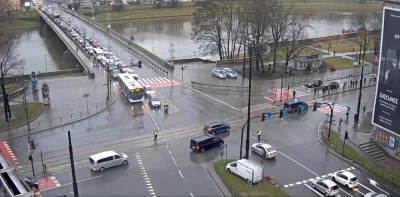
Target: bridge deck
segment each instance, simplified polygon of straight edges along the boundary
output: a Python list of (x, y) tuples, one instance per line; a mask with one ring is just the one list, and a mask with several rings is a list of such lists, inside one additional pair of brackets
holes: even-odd
[(93, 68), (94, 70), (94, 66), (92, 63), (92, 58), (87, 55), (83, 50), (77, 50), (78, 46), (80, 48), (77, 43), (72, 40), (64, 30), (60, 28), (57, 24), (49, 18), (48, 19), (47, 15), (40, 10), (37, 10), (38, 13), (43, 19), (53, 30), (60, 38), (74, 55), (80, 63), (83, 66), (90, 76), (94, 75)]

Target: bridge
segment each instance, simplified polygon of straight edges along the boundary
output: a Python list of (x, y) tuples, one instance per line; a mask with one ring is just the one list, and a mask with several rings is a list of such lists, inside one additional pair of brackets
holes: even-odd
[[(111, 29), (108, 29), (103, 25), (85, 16), (79, 14), (67, 8), (64, 8), (60, 6), (56, 6), (61, 10), (88, 26), (94, 29), (105, 37), (110, 39), (119, 46), (122, 50), (131, 52), (130, 56), (142, 61), (142, 64), (151, 68), (155, 71), (164, 75), (168, 76), (170, 70), (174, 68), (170, 63), (157, 56), (133, 42), (128, 38)], [(84, 50), (77, 51), (76, 48), (80, 47), (69, 37), (67, 32), (57, 24), (48, 16), (41, 10), (37, 10), (40, 16), (54, 31), (61, 39), (82, 65), (86, 69), (89, 74), (93, 73), (93, 65), (92, 61), (91, 56), (84, 53)]]
[[(48, 24), (48, 26), (52, 28), (52, 29), (64, 43), (68, 48), (70, 53), (72, 53), (79, 62), (85, 69), (89, 77), (94, 77), (94, 70), (93, 72), (94, 67), (93, 63), (93, 59), (87, 55), (81, 47), (69, 37), (66, 31), (59, 26), (48, 16), (42, 11), (38, 9), (37, 11), (42, 20), (43, 21)], [(78, 50), (79, 47), (82, 50)]]

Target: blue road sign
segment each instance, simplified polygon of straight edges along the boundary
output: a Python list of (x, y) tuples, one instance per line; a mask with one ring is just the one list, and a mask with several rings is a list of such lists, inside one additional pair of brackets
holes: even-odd
[(273, 99), (276, 100), (276, 95), (275, 96), (274, 94)]
[(321, 102), (317, 102), (316, 104), (317, 108), (320, 108), (321, 106)]
[(134, 41), (134, 36), (133, 35), (130, 37), (131, 41)]
[(272, 114), (271, 112), (266, 112), (265, 114), (265, 118), (270, 118)]
[(284, 108), (283, 113), (285, 115), (289, 114), (288, 113), (288, 109), (286, 108)]
[(308, 106), (306, 105), (302, 105), (302, 107), (301, 111), (306, 111), (308, 108)]

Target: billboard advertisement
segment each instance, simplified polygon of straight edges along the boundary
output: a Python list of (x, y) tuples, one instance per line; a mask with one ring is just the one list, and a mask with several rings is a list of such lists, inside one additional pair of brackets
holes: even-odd
[(383, 11), (382, 38), (381, 36), (381, 48), (379, 62), (378, 81), (376, 91), (376, 95), (372, 121), (374, 125), (390, 132), (397, 136), (400, 136), (400, 108), (399, 104), (400, 90), (400, 27), (400, 9), (389, 8), (385, 7)]

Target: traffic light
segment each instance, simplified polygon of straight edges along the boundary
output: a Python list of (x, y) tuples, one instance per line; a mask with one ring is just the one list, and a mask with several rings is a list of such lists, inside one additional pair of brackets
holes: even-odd
[(265, 113), (262, 113), (261, 120), (262, 122), (265, 121)]
[(298, 108), (297, 113), (300, 114), (302, 110), (302, 105), (299, 105)]
[(317, 109), (317, 103), (315, 101), (313, 104), (313, 111), (316, 111)]
[(349, 139), (348, 134), (347, 130), (346, 132), (345, 130), (345, 140), (348, 140)]
[(33, 159), (31, 155), (29, 155), (28, 159), (31, 161), (33, 161)]
[(138, 63), (138, 67), (141, 68), (142, 68), (142, 61), (139, 60)]
[(283, 116), (283, 109), (281, 109), (279, 113), (279, 118), (282, 118)]

